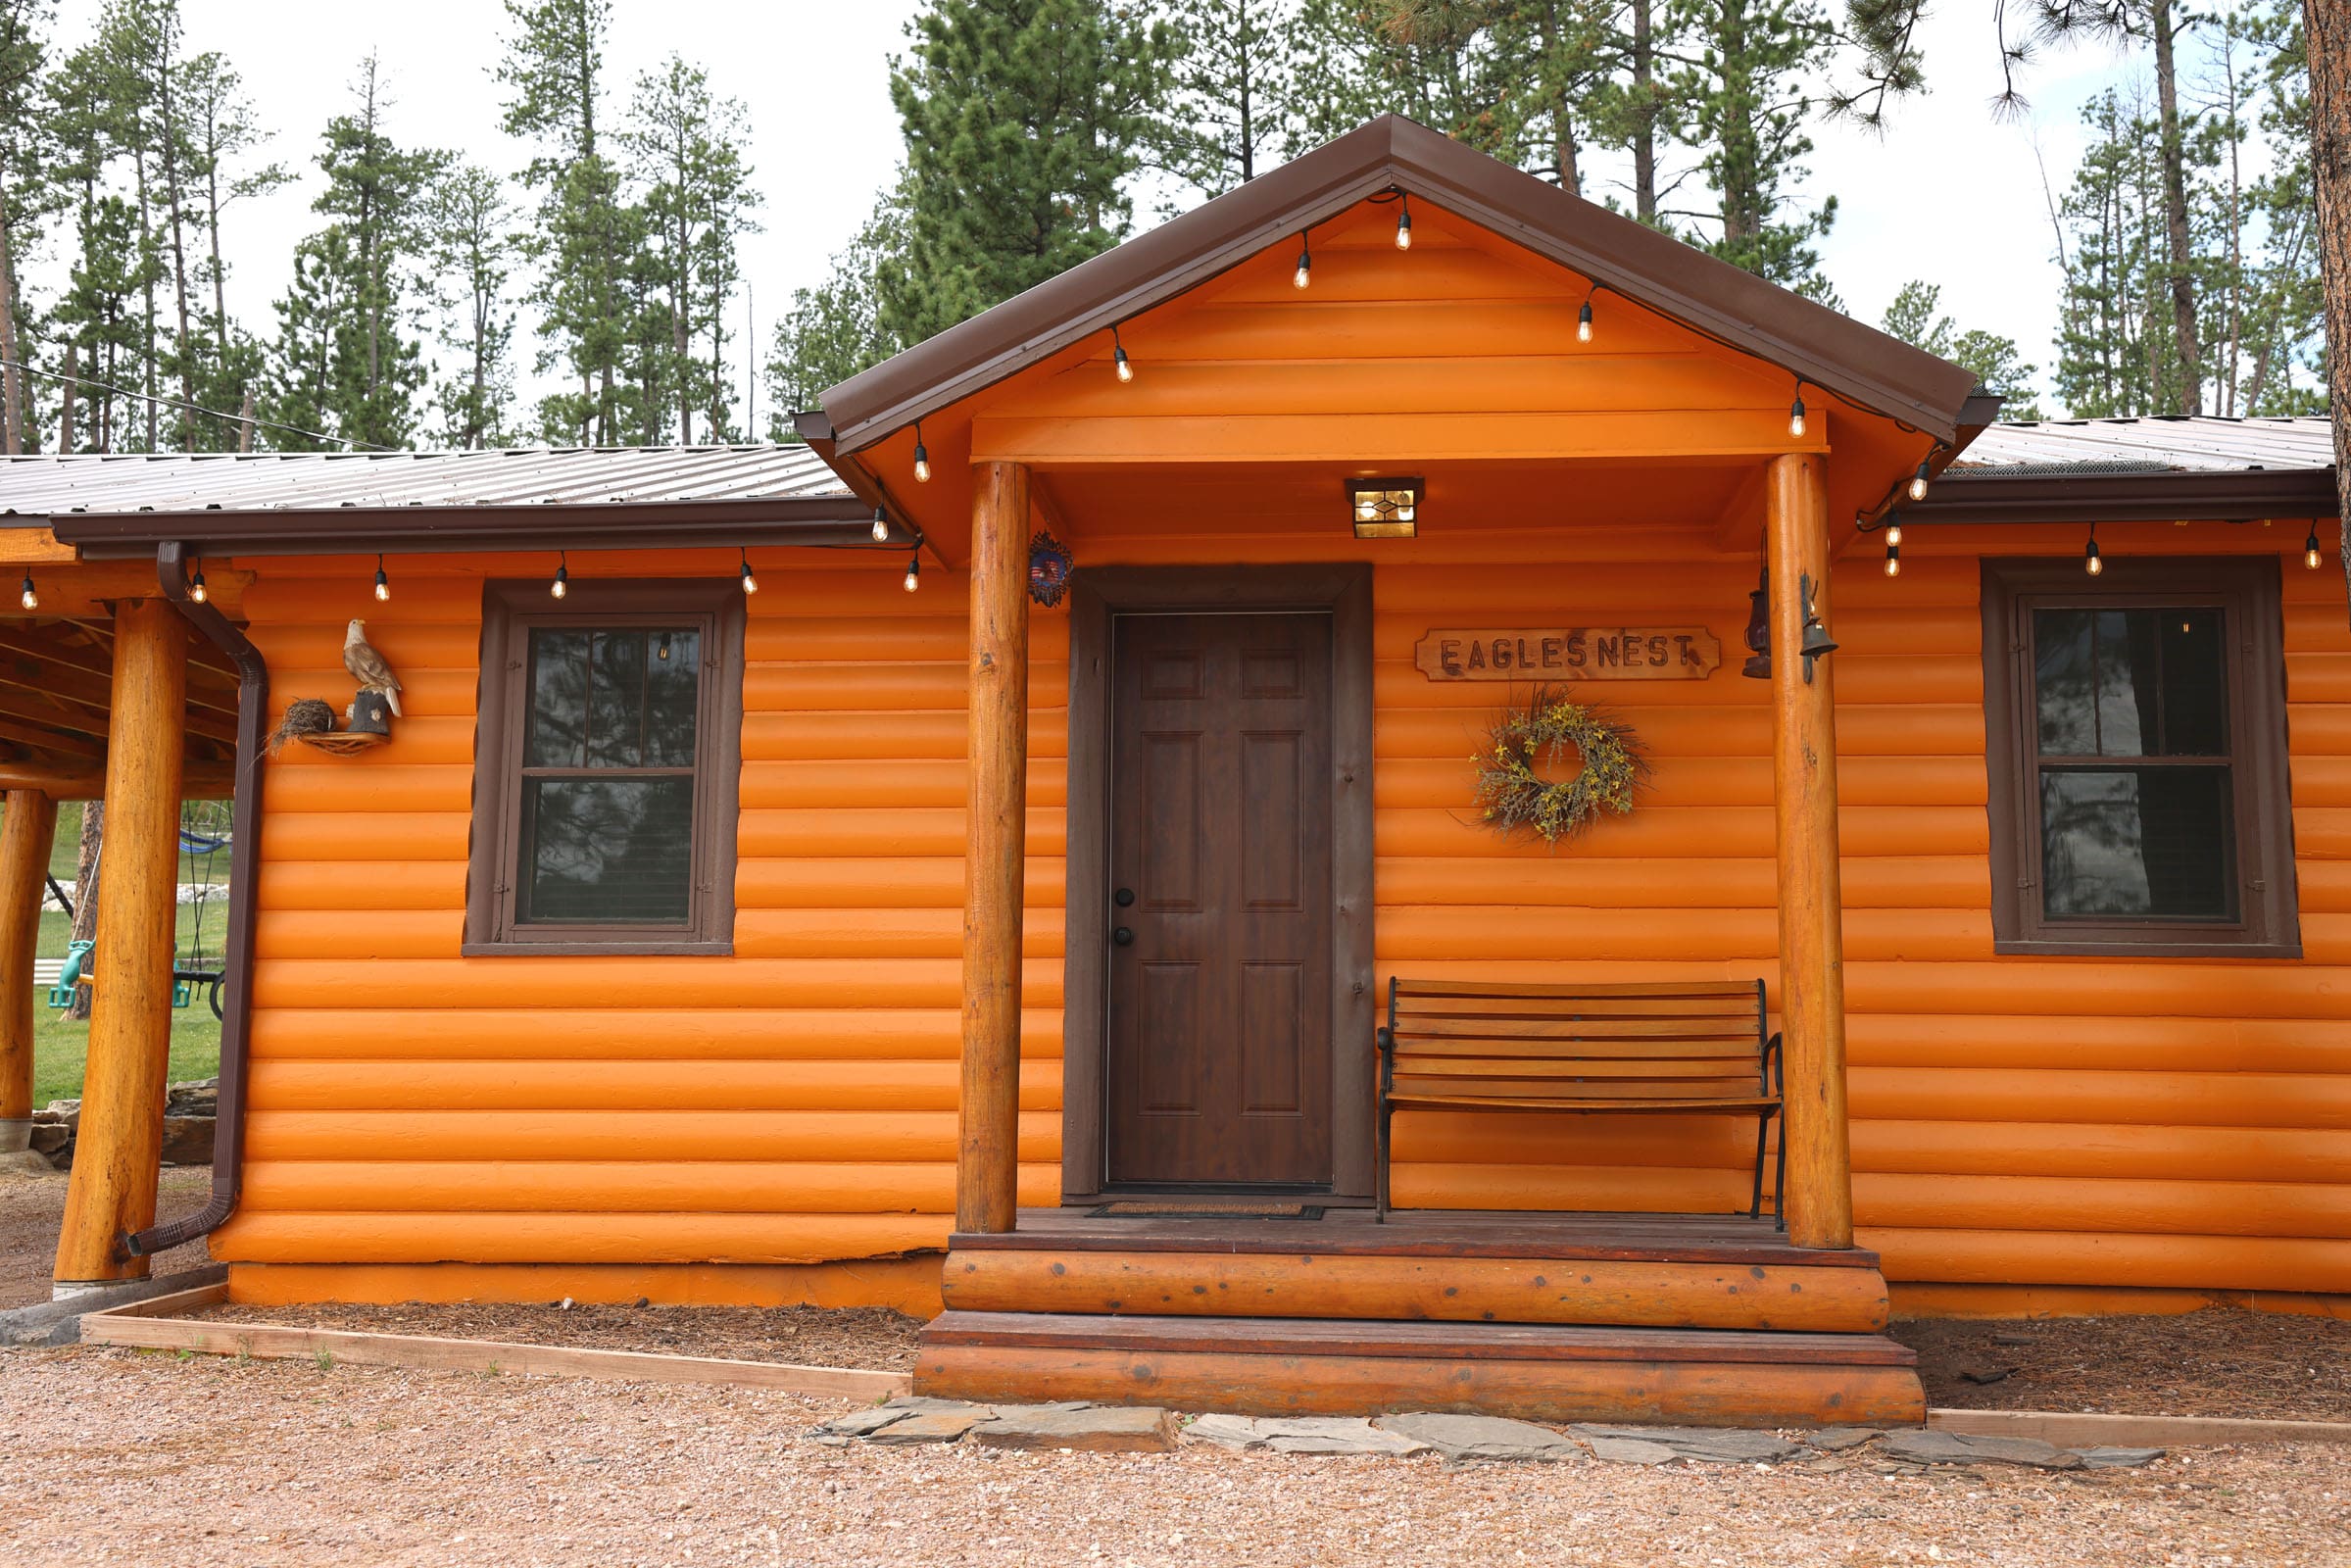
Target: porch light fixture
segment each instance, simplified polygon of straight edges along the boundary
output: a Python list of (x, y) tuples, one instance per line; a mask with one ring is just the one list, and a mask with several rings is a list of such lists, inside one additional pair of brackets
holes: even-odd
[(1294, 275), (1294, 286), (1300, 290), (1306, 289), (1310, 282), (1311, 260), (1309, 239), (1305, 232), (1301, 232), (1301, 249)]
[(1346, 484), (1355, 537), (1363, 539), (1416, 537), (1416, 509), (1425, 492), (1425, 481), (1418, 477), (1390, 477), (1382, 478), (1348, 479)]
[(1927, 495), (1931, 476), (1928, 461), (1922, 460), (1908, 487), (1908, 497), (1913, 501), (1923, 501)]
[(1401, 205), (1396, 234), (1396, 246), (1400, 251), (1408, 251), (1412, 244), (1412, 228), (1408, 203), (1408, 195), (1398, 191), (1398, 200)]
[(906, 592), (912, 593), (917, 590), (919, 578), (919, 553), (910, 556), (906, 572), (902, 580), (902, 586)]
[(1129, 357), (1120, 340), (1118, 328), (1114, 325), (1111, 329), (1113, 334), (1114, 353), (1113, 357), (1116, 375), (1120, 383), (1131, 383), (1134, 378), (1134, 370)]
[(2084, 555), (2084, 570), (2087, 575), (2098, 576), (2103, 572), (2102, 557), (2095, 536), (2095, 526), (2093, 522), (2090, 527)]
[(758, 593), (759, 585), (756, 576), (748, 561), (747, 549), (739, 547), (740, 567), (739, 578), (741, 589), (746, 596)]
[(871, 537), (875, 543), (887, 543), (889, 536), (889, 525), (884, 508), (877, 506), (874, 511), (871, 525)]
[[(932, 470), (926, 448), (922, 438), (920, 421), (914, 424), (915, 442), (913, 453), (913, 473), (916, 481), (926, 483), (932, 478)], [(883, 537), (877, 533), (877, 538)]]
[(2306, 536), (2304, 552), (2304, 562), (2307, 568), (2316, 569), (2323, 564), (2320, 546), (2314, 523)]
[(373, 580), (373, 597), (379, 602), (388, 602), (390, 597), (388, 579), (383, 564), (383, 555), (379, 553), (378, 562)]
[(1770, 609), (1767, 568), (1759, 568), (1758, 587), (1750, 592), (1750, 612), (1744, 634), (1744, 642), (1750, 654), (1740, 669), (1743, 677), (1769, 680), (1772, 673), (1770, 646)]
[(23, 579), (20, 598), (21, 606), (27, 611), (38, 609), (38, 599), (32, 575), (27, 570)]
[(195, 560), (190, 589), (190, 597), (193, 602), (201, 604), (208, 602), (208, 590), (200, 557)]
[(550, 585), (551, 598), (560, 601), (566, 597), (568, 580), (567, 565), (567, 553), (559, 551), (559, 567)]
[(1789, 418), (1788, 431), (1791, 438), (1801, 439), (1806, 434), (1806, 409), (1801, 394), (1801, 379), (1797, 384), (1797, 392), (1791, 404)]

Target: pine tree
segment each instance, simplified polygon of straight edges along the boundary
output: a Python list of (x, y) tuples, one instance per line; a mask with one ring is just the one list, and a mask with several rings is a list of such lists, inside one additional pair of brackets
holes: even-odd
[(499, 177), (476, 166), (465, 166), (436, 182), (423, 217), (436, 302), (441, 312), (440, 343), (458, 357), (457, 370), (442, 381), (434, 397), (440, 416), (439, 438), (454, 448), (475, 449), (503, 444), (514, 388), (512, 342), (516, 314), (507, 299), (513, 244), (509, 230), (514, 216)]
[[(229, 318), (224, 286), (229, 270), (223, 243), (223, 215), (229, 206), (291, 181), (291, 172), (275, 163), (241, 172), (234, 167), (269, 139), (257, 122), (237, 73), (215, 51), (191, 57), (184, 69), (181, 96), (192, 157), (187, 174), (202, 203), (199, 224), (209, 251), (200, 266), (200, 281), (210, 285), (212, 310), (198, 327), (209, 332), (213, 348), (197, 383), (197, 401), (212, 409), (236, 410), (255, 389), (264, 367), (262, 346)], [(226, 451), (240, 444), (241, 430), (226, 420), (203, 420), (196, 431), (199, 445)]]
[(70, 449), (102, 453), (121, 450), (135, 433), (144, 414), (111, 389), (130, 379), (144, 350), (140, 302), (161, 263), (141, 235), (135, 207), (120, 196), (109, 194), (93, 198), (78, 214), (79, 256), (70, 269), (66, 292), (56, 307), (56, 318), (77, 364), (94, 382), (76, 392), (86, 411)]
[(792, 412), (818, 408), (824, 392), (906, 347), (882, 321), (879, 276), (904, 254), (906, 206), (903, 183), (885, 196), (850, 246), (830, 259), (828, 280), (819, 286), (798, 288), (777, 325), (765, 374), (772, 408), (767, 434), (770, 440), (798, 441), (790, 419)]
[(38, 223), (54, 206), (54, 190), (40, 164), (49, 141), (42, 91), (51, 13), (47, 0), (0, 0), (0, 452), (14, 454), (39, 447), (31, 416), (35, 401), (27, 378), (16, 368), (26, 362), (28, 340), (20, 279), (23, 260), (38, 237)]
[(355, 270), (347, 232), (337, 224), (301, 240), (293, 256), (293, 276), (285, 293), (274, 303), (279, 327), (269, 351), (268, 372), (260, 402), (261, 415), (280, 427), (271, 431), (271, 446), (285, 451), (335, 450), (342, 446), (333, 433), (343, 363), (341, 353), (354, 315), (348, 286)]
[(1531, 78), (1514, 52), (1516, 33), (1493, 24), (1502, 7), (1492, 4), (1427, 4), (1420, 0), (1304, 0), (1301, 25), (1312, 44), (1298, 75), (1307, 140), (1319, 144), (1380, 115), (1397, 113), (1505, 161), (1516, 163), (1533, 116), (1525, 89)]
[(1173, 62), (1160, 159), (1167, 171), (1206, 197), (1220, 195), (1293, 154), (1302, 120), (1297, 82), (1302, 45), (1298, 0), (1172, 0), (1162, 8), (1182, 51)]
[(1683, 209), (1660, 214), (1685, 220), (1692, 242), (1745, 270), (1834, 304), (1811, 243), (1832, 227), (1837, 205), (1833, 195), (1808, 215), (1795, 210), (1794, 190), (1806, 173), (1801, 162), (1814, 149), (1807, 125), (1820, 107), (1813, 94), (1834, 49), (1834, 36), (1813, 0), (1674, 0), (1668, 11), (1686, 40), (1673, 52), (1675, 90), (1687, 105), (1689, 134), (1698, 152), (1697, 167), (1714, 198), (1713, 210)]
[(2031, 384), (2037, 367), (2022, 361), (2015, 340), (1980, 329), (1960, 329), (1949, 317), (1938, 314), (1940, 287), (1917, 279), (1903, 285), (1881, 322), (1887, 333), (1974, 371), (1984, 388), (2002, 399), (2001, 418), (2026, 421), (2041, 417)]
[(1138, 21), (1105, 0), (937, 0), (909, 25), (913, 46), (893, 71), (892, 95), (904, 125), (907, 156), (906, 251), (885, 265), (878, 280), (885, 328), (901, 341), (919, 341), (1111, 247), (1126, 233), (1132, 209), (1123, 183), (1140, 165), (1164, 101), (1177, 40), (1165, 23)]
[(679, 444), (693, 445), (693, 413), (705, 410), (710, 439), (720, 440), (725, 428), (723, 351), (730, 295), (738, 277), (737, 239), (754, 228), (748, 214), (758, 199), (739, 147), (748, 137), (746, 114), (740, 102), (712, 98), (705, 73), (673, 53), (660, 70), (640, 76), (627, 126), (620, 135), (645, 195), (643, 211), (668, 341), (655, 398), (674, 418)]

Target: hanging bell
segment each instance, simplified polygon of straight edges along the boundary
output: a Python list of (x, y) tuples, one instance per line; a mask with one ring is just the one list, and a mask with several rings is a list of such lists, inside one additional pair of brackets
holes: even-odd
[(1803, 630), (1800, 652), (1804, 662), (1804, 676), (1807, 683), (1811, 682), (1814, 660), (1836, 651), (1838, 645), (1829, 634), (1814, 605), (1814, 583), (1808, 573), (1801, 573), (1799, 579), (1803, 618)]
[(1741, 674), (1747, 678), (1770, 679), (1772, 672), (1769, 626), (1770, 607), (1768, 591), (1764, 578), (1759, 573), (1759, 586), (1750, 592), (1750, 612), (1743, 640), (1751, 655), (1741, 666)]

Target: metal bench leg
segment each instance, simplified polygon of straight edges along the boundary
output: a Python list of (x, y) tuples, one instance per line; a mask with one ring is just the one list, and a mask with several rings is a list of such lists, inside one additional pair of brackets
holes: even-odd
[(1758, 1116), (1758, 1133), (1752, 1176), (1752, 1187), (1749, 1216), (1751, 1220), (1759, 1217), (1763, 1179), (1763, 1171), (1766, 1158), (1770, 1115), (1765, 1113)]
[(1778, 1151), (1774, 1189), (1775, 1193), (1775, 1229), (1784, 1233), (1787, 1229), (1785, 1209), (1785, 1187), (1787, 1152), (1787, 1136), (1784, 1117)]

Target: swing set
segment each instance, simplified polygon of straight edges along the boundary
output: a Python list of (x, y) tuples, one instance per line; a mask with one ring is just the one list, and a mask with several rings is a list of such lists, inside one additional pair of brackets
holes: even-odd
[[(175, 952), (172, 973), (172, 1007), (187, 1008), (201, 990), (216, 1019), (222, 1018), (223, 954), (207, 952), (205, 941), (205, 915), (213, 901), (233, 896), (233, 891), (214, 880), (214, 867), (220, 853), (230, 847), (227, 802), (184, 802), (178, 839), (181, 859), (179, 891), (191, 912), (186, 943)], [(58, 983), (48, 992), (48, 1005), (60, 1010), (73, 1006), (78, 987), (97, 983), (88, 961), (94, 944), (87, 940), (72, 941)], [(64, 890), (52, 880), (50, 886), (71, 921), (75, 912)]]

